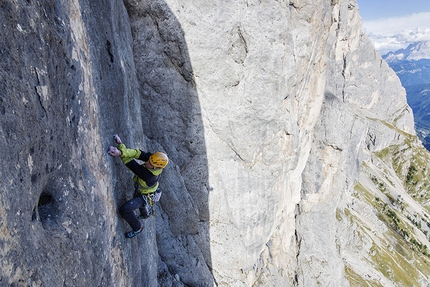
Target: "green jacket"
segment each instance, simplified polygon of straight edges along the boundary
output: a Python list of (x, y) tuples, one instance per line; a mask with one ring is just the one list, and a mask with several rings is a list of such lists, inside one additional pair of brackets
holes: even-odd
[(134, 184), (139, 190), (141, 194), (149, 194), (154, 193), (157, 189), (159, 184), (159, 180), (163, 169), (150, 169), (146, 167), (137, 163), (134, 159), (138, 159), (142, 161), (146, 162), (152, 154), (150, 153), (144, 152), (138, 149), (129, 149), (123, 144), (119, 144), (118, 149), (123, 153), (120, 157), (122, 161), (134, 174), (133, 180)]

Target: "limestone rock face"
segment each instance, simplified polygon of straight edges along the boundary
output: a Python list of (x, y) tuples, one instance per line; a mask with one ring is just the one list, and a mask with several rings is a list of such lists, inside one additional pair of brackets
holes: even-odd
[[(154, 258), (156, 252), (154, 224), (149, 221), (145, 233), (140, 240), (149, 244), (149, 248), (137, 248), (137, 242), (124, 242), (123, 234), (129, 227), (118, 219), (117, 208), (131, 193), (128, 174), (106, 154), (105, 150), (112, 141), (112, 133), (123, 131), (126, 142), (143, 145), (141, 122), (140, 101), (131, 45), (132, 40), (128, 15), (122, 2), (114, 1), (102, 4), (98, 1), (2, 1), (0, 53), (2, 60), (0, 65), (2, 91), (1, 102), (1, 143), (4, 149), (1, 156), (1, 249), (0, 286), (111, 286), (115, 283), (119, 286), (156, 285), (157, 267), (143, 258)], [(133, 122), (128, 119), (140, 119)]]
[[(2, 158), (0, 205), (1, 258), (0, 281), (3, 285), (32, 286), (350, 286), (364, 281), (385, 286), (426, 285), (425, 261), (410, 259), (426, 253), (424, 246), (429, 246), (425, 227), (405, 237), (406, 225), (393, 229), (384, 212), (395, 206), (397, 195), (407, 198), (409, 208), (398, 217), (405, 219), (414, 214), (428, 215), (428, 202), (408, 195), (407, 180), (410, 167), (428, 159), (416, 142), (412, 114), (399, 81), (362, 32), (356, 1), (299, 0), (281, 1), (219, 1), (141, 0), (111, 1), (69, 0), (65, 2), (5, 0), (1, 4), (0, 66), (2, 94), (0, 103)], [(147, 151), (164, 150), (171, 160), (160, 181), (163, 195), (155, 207), (156, 216), (143, 221), (144, 231), (131, 241), (122, 235), (130, 228), (117, 212), (118, 207), (132, 195), (131, 173), (115, 158), (110, 158), (105, 151), (112, 142), (112, 133), (119, 133), (125, 144)], [(393, 247), (404, 246), (397, 258), (415, 270), (414, 281), (402, 281), (402, 274), (409, 273), (384, 266), (381, 254)], [(382, 181), (393, 194), (379, 188)], [(418, 194), (428, 187), (419, 184)], [(417, 241), (421, 249), (409, 247)]]

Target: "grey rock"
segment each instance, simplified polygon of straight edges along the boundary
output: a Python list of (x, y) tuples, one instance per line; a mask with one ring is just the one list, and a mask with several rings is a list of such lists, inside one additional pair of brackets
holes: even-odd
[[(392, 229), (380, 219), (361, 188), (391, 204), (389, 198), (373, 184), (372, 179), (383, 180), (393, 194), (403, 196), (411, 208), (410, 213), (428, 214), (408, 193), (401, 183), (418, 154), (412, 114), (399, 80), (361, 31), (361, 22), (355, 1), (196, 1), (158, 0), (98, 1), (76, 0), (62, 3), (45, 1), (2, 2), (0, 50), (1, 95), (0, 108), (2, 146), (0, 176), (1, 284), (8, 286), (349, 286), (357, 279), (390, 287), (393, 270), (383, 273), (375, 258), (382, 252), (389, 251), (396, 237), (386, 235)], [(123, 236), (129, 227), (116, 210), (133, 192), (132, 175), (119, 161), (105, 153), (116, 132), (127, 146), (149, 151), (164, 150), (171, 160), (161, 179), (162, 197), (155, 207), (156, 216), (143, 221), (144, 231), (131, 240)], [(425, 287), (425, 269), (410, 259), (409, 264), (418, 270), (414, 283)], [(428, 246), (424, 233), (417, 232), (416, 238)], [(388, 152), (377, 154), (388, 149), (401, 149), (404, 153)], [(388, 156), (399, 157), (388, 164)], [(405, 238), (398, 245), (409, 246)]]

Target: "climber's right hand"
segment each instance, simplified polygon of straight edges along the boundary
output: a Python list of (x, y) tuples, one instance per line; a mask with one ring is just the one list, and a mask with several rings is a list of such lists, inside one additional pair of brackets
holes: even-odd
[(112, 146), (111, 145), (107, 151), (108, 154), (113, 157), (117, 157), (122, 155), (122, 152), (115, 147)]

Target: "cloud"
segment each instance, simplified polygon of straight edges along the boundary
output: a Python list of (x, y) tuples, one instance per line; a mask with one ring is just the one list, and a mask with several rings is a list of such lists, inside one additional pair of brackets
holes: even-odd
[(430, 16), (430, 12), (423, 12), (401, 17), (397, 17), (363, 22), (363, 29), (375, 46), (382, 56), (390, 51), (394, 51), (400, 49), (405, 48), (411, 43), (419, 41), (430, 41)]

